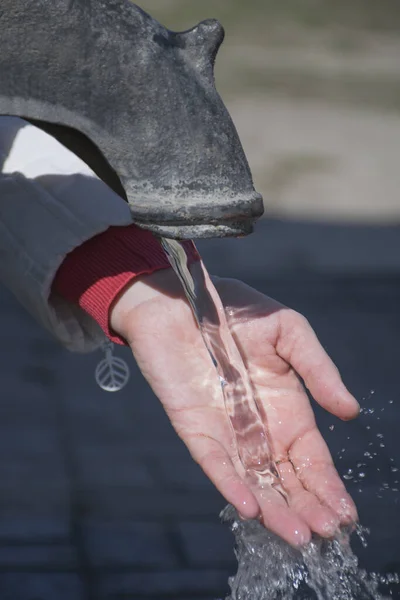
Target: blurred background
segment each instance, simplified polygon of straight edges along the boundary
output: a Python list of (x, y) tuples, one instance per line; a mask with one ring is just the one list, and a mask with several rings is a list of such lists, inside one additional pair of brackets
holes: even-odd
[(400, 128), (399, 112), (400, 108), (400, 9), (397, 0), (337, 0), (288, 0), (282, 3), (271, 0), (227, 0), (194, 2), (190, 0), (143, 0), (142, 7), (171, 29), (187, 29), (208, 16), (219, 18), (226, 30), (226, 38), (216, 62), (216, 83), (236, 123), (253, 171), (256, 187), (264, 194), (268, 216), (359, 222), (388, 223), (398, 219), (400, 212), (398, 197), (400, 182), (399, 162)]
[[(235, 121), (251, 165), (257, 189), (265, 196), (266, 214), (253, 235), (241, 240), (210, 240), (197, 244), (211, 273), (239, 278), (306, 315), (364, 409), (357, 422), (344, 424), (317, 410), (318, 422), (338, 467), (359, 507), (361, 522), (371, 529), (367, 548), (353, 541), (362, 565), (372, 571), (400, 573), (400, 443), (399, 439), (400, 221), (400, 8), (397, 0), (251, 0), (244, 2), (237, 0), (142, 0), (141, 7), (174, 31), (191, 27), (204, 18), (218, 17), (226, 28), (226, 40), (217, 59), (216, 83)], [(131, 382), (122, 393), (108, 395), (97, 388), (93, 374), (102, 353), (85, 356), (71, 355), (61, 348), (1, 288), (2, 368), (2, 397), (0, 411), (0, 600), (210, 600), (228, 595), (228, 576), (234, 573), (233, 537), (217, 517), (225, 502), (193, 462), (172, 429), (165, 414), (133, 364)], [(398, 585), (385, 590), (399, 598)], [(130, 361), (129, 353), (122, 348), (118, 353)]]

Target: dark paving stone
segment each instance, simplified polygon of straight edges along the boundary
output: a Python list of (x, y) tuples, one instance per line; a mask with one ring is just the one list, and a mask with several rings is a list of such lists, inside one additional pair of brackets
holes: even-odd
[(24, 481), (15, 479), (0, 486), (0, 538), (3, 530), (9, 532), (14, 531), (18, 532), (25, 531), (27, 535), (42, 535), (42, 526), (46, 534), (52, 531), (57, 535), (61, 533), (65, 537), (69, 529), (70, 511), (70, 493), (68, 483), (62, 480), (53, 482), (44, 478), (44, 473), (41, 478), (34, 481), (29, 477), (24, 486)]
[[(5, 515), (3, 510), (0, 514), (0, 544), (11, 543), (17, 543), (21, 544), (26, 543), (53, 543), (57, 542), (61, 543), (69, 540), (70, 534), (70, 522), (68, 513), (51, 516), (36, 515), (31, 511), (24, 514), (13, 514)], [(10, 514), (13, 506), (11, 503), (11, 507), (7, 507)]]
[(106, 445), (104, 443), (100, 445), (90, 446), (81, 446), (78, 451), (77, 479), (84, 482), (89, 486), (99, 486), (104, 485), (108, 487), (121, 486), (119, 487), (128, 486), (144, 488), (153, 488), (155, 483), (147, 465), (138, 460), (137, 453), (135, 449), (125, 444)]
[(86, 548), (92, 567), (133, 567), (137, 568), (144, 567), (153, 567), (161, 566), (170, 568), (176, 566), (177, 560), (164, 527), (157, 523), (142, 523), (122, 521), (118, 522), (103, 522), (89, 521), (84, 524), (83, 529)]
[[(68, 432), (74, 447), (78, 449), (82, 446), (123, 445), (139, 448), (148, 446), (154, 448), (164, 447), (180, 449), (182, 444), (176, 435), (161, 405), (151, 392), (143, 377), (137, 372), (131, 355), (126, 357), (132, 372), (131, 379), (126, 388), (117, 394), (108, 394), (98, 387), (93, 376), (96, 365), (102, 358), (101, 353), (80, 357), (65, 352), (60, 368), (60, 389), (66, 394), (63, 403)], [(123, 352), (117, 349), (118, 356), (124, 356)], [(71, 382), (71, 371), (75, 376)]]
[[(40, 383), (24, 380), (21, 373), (22, 367), (15, 368), (12, 364), (9, 368), (7, 363), (17, 362), (20, 366), (23, 359), (18, 351), (17, 345), (14, 349), (8, 348), (6, 361), (7, 365), (7, 372), (1, 373), (2, 385), (2, 398), (6, 407), (12, 405), (13, 402), (19, 403), (23, 406), (27, 408), (28, 415), (32, 412), (29, 408), (35, 406), (35, 401), (39, 412), (42, 408), (43, 404), (47, 404), (49, 400), (48, 389), (46, 390)], [(45, 419), (52, 418), (52, 410), (49, 415), (44, 415)]]
[(241, 239), (222, 239), (198, 240), (196, 244), (207, 266), (211, 272), (219, 275), (243, 278), (247, 276), (254, 277), (264, 273), (276, 273), (280, 276), (285, 273), (298, 270), (334, 273), (343, 273), (400, 272), (400, 229), (399, 225), (387, 226), (343, 225), (315, 222), (281, 220), (269, 218), (258, 223), (254, 234)]
[(233, 566), (235, 561), (233, 550), (234, 538), (229, 529), (221, 523), (193, 522), (180, 522), (178, 528), (182, 541), (185, 554), (191, 566), (206, 566), (211, 567), (226, 564)]
[(162, 490), (149, 491), (136, 488), (116, 488), (111, 489), (106, 487), (88, 488), (80, 487), (80, 500), (83, 512), (91, 517), (102, 520), (119, 518), (126, 520), (144, 519), (153, 520), (186, 519), (209, 516), (212, 520), (222, 510), (226, 503), (220, 494), (215, 490), (208, 492), (195, 491), (191, 492)]
[(0, 573), (0, 596), (2, 600), (85, 600), (84, 590), (80, 579), (76, 574), (23, 573)]
[(20, 415), (20, 421), (14, 423), (15, 427), (11, 428), (5, 428), (0, 437), (0, 455), (4, 456), (7, 451), (14, 456), (21, 456), (26, 460), (34, 461), (47, 459), (46, 467), (51, 466), (59, 468), (62, 463), (62, 455), (60, 449), (59, 433), (53, 421), (50, 427), (45, 424), (41, 426), (33, 427), (31, 423), (23, 419), (24, 415)]
[(188, 452), (172, 452), (154, 453), (159, 479), (166, 487), (181, 490), (193, 490), (198, 488), (202, 490), (212, 491), (213, 485), (202, 470), (191, 458)]
[(400, 495), (389, 490), (380, 491), (376, 485), (361, 485), (362, 493), (357, 493), (357, 486), (348, 486), (350, 492), (352, 492), (357, 503), (361, 523), (370, 529), (370, 534), (366, 536), (368, 547), (364, 549), (354, 535), (354, 546), (357, 550), (357, 555), (360, 559), (362, 565), (370, 571), (385, 572), (390, 564), (399, 560), (400, 554), (399, 532), (400, 528)]
[(78, 561), (76, 553), (76, 549), (71, 546), (57, 545), (36, 545), (22, 545), (0, 546), (0, 570), (12, 569), (23, 570), (34, 570), (38, 569), (42, 570), (63, 571), (63, 570), (74, 571), (78, 568)]
[(191, 570), (167, 571), (147, 573), (116, 573), (108, 575), (99, 575), (96, 592), (98, 600), (121, 600), (130, 595), (135, 598), (139, 595), (152, 596), (160, 596), (165, 599), (187, 596), (194, 599), (205, 594), (217, 598), (225, 597), (229, 589), (227, 585), (228, 571), (216, 569), (212, 570)]

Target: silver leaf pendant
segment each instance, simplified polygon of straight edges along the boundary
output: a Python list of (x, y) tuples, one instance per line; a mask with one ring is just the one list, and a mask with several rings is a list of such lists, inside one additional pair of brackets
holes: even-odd
[(130, 371), (128, 366), (124, 360), (113, 355), (113, 343), (108, 343), (104, 345), (105, 358), (100, 361), (95, 370), (95, 379), (100, 388), (108, 392), (114, 392), (122, 390), (128, 382), (130, 377)]

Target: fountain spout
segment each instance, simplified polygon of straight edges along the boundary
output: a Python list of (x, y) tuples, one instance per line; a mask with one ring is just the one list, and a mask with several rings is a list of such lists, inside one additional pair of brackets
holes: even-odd
[(254, 189), (250, 170), (235, 127), (214, 85), (213, 63), (224, 36), (222, 26), (215, 20), (204, 21), (189, 31), (178, 33), (168, 30), (128, 0), (0, 0), (0, 114), (23, 117), (48, 131), (87, 162), (101, 178), (128, 200), (135, 223), (161, 236), (180, 239), (245, 235), (252, 231), (253, 223), (263, 212), (262, 198)]

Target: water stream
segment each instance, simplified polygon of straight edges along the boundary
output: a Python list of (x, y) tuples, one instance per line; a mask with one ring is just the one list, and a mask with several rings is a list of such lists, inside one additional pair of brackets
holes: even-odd
[[(360, 569), (357, 558), (350, 547), (350, 534), (344, 531), (334, 540), (326, 540), (316, 537), (306, 548), (296, 550), (267, 530), (256, 520), (242, 520), (232, 506), (228, 506), (221, 515), (223, 521), (228, 522), (235, 537), (235, 552), (238, 562), (238, 572), (230, 580), (231, 594), (228, 600), (384, 600), (378, 588), (379, 583), (391, 583), (389, 575), (384, 578)], [(172, 265), (182, 284), (209, 353), (220, 379), (226, 409), (236, 441), (238, 455), (251, 485), (272, 485), (285, 497), (271, 452), (268, 431), (261, 418), (248, 374), (239, 351), (229, 329), (221, 300), (202, 262), (196, 263), (189, 268), (185, 251), (178, 241), (162, 239), (161, 243)], [(361, 528), (357, 531), (362, 538)]]
[(182, 284), (214, 366), (219, 376), (226, 409), (235, 437), (238, 455), (248, 479), (252, 485), (260, 484), (273, 486), (285, 496), (271, 453), (268, 432), (261, 418), (253, 392), (251, 382), (239, 350), (230, 332), (221, 300), (202, 262), (195, 263), (189, 271), (186, 254), (180, 243), (174, 240), (162, 239), (162, 245), (170, 261)]

